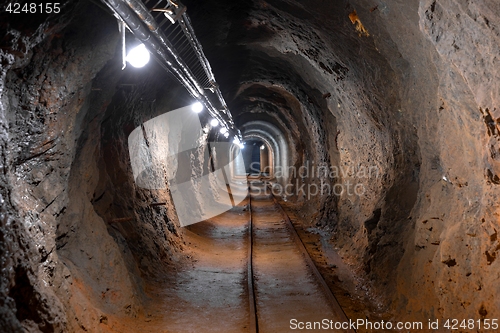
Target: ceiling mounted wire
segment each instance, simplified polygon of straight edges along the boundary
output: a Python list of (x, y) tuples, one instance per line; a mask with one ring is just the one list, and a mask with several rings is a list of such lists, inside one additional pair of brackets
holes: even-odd
[(201, 44), (196, 37), (189, 18), (186, 13), (186, 7), (177, 1), (169, 0), (148, 0), (144, 1), (136, 0), (102, 0), (114, 13), (118, 20), (124, 23), (137, 39), (141, 41), (162, 66), (173, 74), (192, 96), (204, 104), (210, 115), (216, 119), (234, 135), (241, 140), (241, 132), (236, 128), (231, 114), (216, 81), (209, 62), (204, 53)]

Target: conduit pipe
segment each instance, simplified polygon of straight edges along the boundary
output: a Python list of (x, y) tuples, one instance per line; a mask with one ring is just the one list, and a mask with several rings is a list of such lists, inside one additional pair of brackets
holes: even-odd
[(191, 95), (203, 103), (212, 117), (216, 119), (225, 127), (241, 140), (241, 132), (234, 127), (234, 123), (220, 90), (216, 84), (215, 79), (208, 61), (203, 53), (201, 45), (196, 38), (192, 29), (189, 19), (186, 14), (183, 14), (180, 24), (186, 36), (194, 49), (199, 60), (207, 76), (213, 83), (215, 92), (220, 102), (224, 109), (223, 111), (228, 117), (227, 121), (221, 116), (210, 100), (205, 94), (205, 92), (184, 62), (164, 35), (155, 20), (141, 1), (133, 0), (102, 0), (114, 13), (117, 18), (125, 23), (137, 39), (144, 43), (148, 50), (154, 50), (157, 55), (153, 54), (159, 61), (160, 65), (167, 70), (171, 72), (186, 88)]
[(133, 0), (124, 0), (127, 4), (137, 15), (148, 28), (151, 32), (163, 45), (172, 56), (184, 72), (187, 77), (193, 84), (197, 89), (200, 95), (204, 95), (205, 93), (202, 87), (198, 83), (189, 69), (184, 62), (179, 56), (176, 52), (171, 44), (163, 33), (160, 29), (154, 18), (150, 15), (149, 11), (144, 5), (141, 1)]
[[(200, 95), (197, 90), (185, 76), (182, 71), (172, 62), (169, 55), (164, 51), (160, 42), (153, 37), (149, 30), (144, 27), (140, 18), (136, 15), (133, 12), (127, 5), (121, 1), (115, 0), (106, 0), (105, 2), (113, 11), (119, 20), (124, 21), (136, 38), (146, 45), (147, 49), (156, 51), (156, 57), (160, 59), (159, 63), (166, 69), (171, 71), (174, 75), (188, 90), (193, 97), (200, 99)], [(168, 67), (164, 67), (166, 63)]]

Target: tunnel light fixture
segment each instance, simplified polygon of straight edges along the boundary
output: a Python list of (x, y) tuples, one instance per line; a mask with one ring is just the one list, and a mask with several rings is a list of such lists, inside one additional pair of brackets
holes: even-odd
[(265, 148), (264, 144), (263, 146), (262, 144), (260, 147), (261, 150), (264, 150)]
[(150, 54), (145, 45), (144, 44), (140, 44), (129, 51), (128, 55), (127, 53), (126, 61), (130, 63), (133, 67), (140, 68), (144, 67), (149, 61), (150, 59)]
[(237, 138), (239, 137), (235, 137), (233, 141), (233, 144), (237, 145), (240, 149), (244, 149), (244, 143), (240, 142), (241, 141)]
[(222, 134), (226, 134), (228, 130), (227, 129), (226, 127), (221, 127), (220, 132)]
[(203, 109), (203, 107), (202, 103), (198, 102), (196, 102), (191, 106), (192, 110), (196, 113), (200, 113)]
[(229, 133), (227, 131), (225, 134), (224, 132), (224, 137), (227, 138), (229, 137)]
[[(241, 131), (235, 127), (232, 115), (216, 81), (209, 62), (204, 53), (200, 42), (197, 38), (184, 7), (178, 0), (166, 0), (167, 5), (158, 3), (151, 8), (145, 8), (144, 3), (135, 0), (120, 1), (102, 0), (112, 10), (119, 23), (121, 36), (122, 70), (128, 62), (133, 67), (143, 67), (149, 62), (152, 53), (163, 68), (171, 72), (175, 77), (187, 90), (192, 97), (202, 102), (205, 111), (217, 119), (235, 135), (242, 139)], [(137, 40), (145, 43), (127, 53), (126, 36), (127, 27)], [(166, 40), (167, 32), (170, 28), (170, 23), (176, 26), (172, 29), (181, 30), (175, 35), (176, 42)], [(211, 91), (214, 96), (204, 94), (207, 89)], [(168, 19), (163, 20), (164, 14)]]
[(219, 125), (219, 121), (217, 119), (213, 119), (210, 121), (210, 125), (213, 127), (215, 127)]

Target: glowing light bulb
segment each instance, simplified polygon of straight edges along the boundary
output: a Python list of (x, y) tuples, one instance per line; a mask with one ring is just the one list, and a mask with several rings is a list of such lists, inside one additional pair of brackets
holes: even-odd
[(203, 107), (202, 103), (198, 102), (196, 102), (191, 106), (192, 110), (196, 113), (200, 113), (203, 109)]
[(229, 137), (229, 133), (227, 131), (225, 134), (224, 132), (224, 137), (227, 138)]
[(215, 127), (219, 125), (219, 121), (217, 119), (213, 119), (210, 121), (210, 125), (214, 127)]
[(239, 137), (235, 137), (233, 141), (233, 144), (237, 145), (240, 149), (244, 149), (244, 143), (241, 143), (238, 138)]
[(227, 132), (227, 128), (223, 127), (220, 129), (220, 133), (222, 134), (226, 134)]
[(144, 67), (149, 61), (150, 59), (150, 54), (148, 50), (146, 48), (144, 44), (140, 44), (129, 52), (126, 58), (126, 61), (130, 63), (133, 67), (140, 68)]
[(260, 149), (263, 150), (265, 149), (265, 146), (263, 145), (261, 145)]

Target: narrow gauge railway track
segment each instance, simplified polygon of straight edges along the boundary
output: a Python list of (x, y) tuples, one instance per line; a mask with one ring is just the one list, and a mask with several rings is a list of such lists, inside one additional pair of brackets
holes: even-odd
[(351, 329), (334, 330), (334, 322), (348, 322), (348, 319), (326, 282), (318, 270), (297, 233), (289, 217), (273, 195), (265, 190), (264, 183), (249, 180), (248, 211), (249, 216), (248, 233), (249, 241), (248, 260), (248, 288), (250, 317), (250, 333), (304, 331), (355, 332)]

